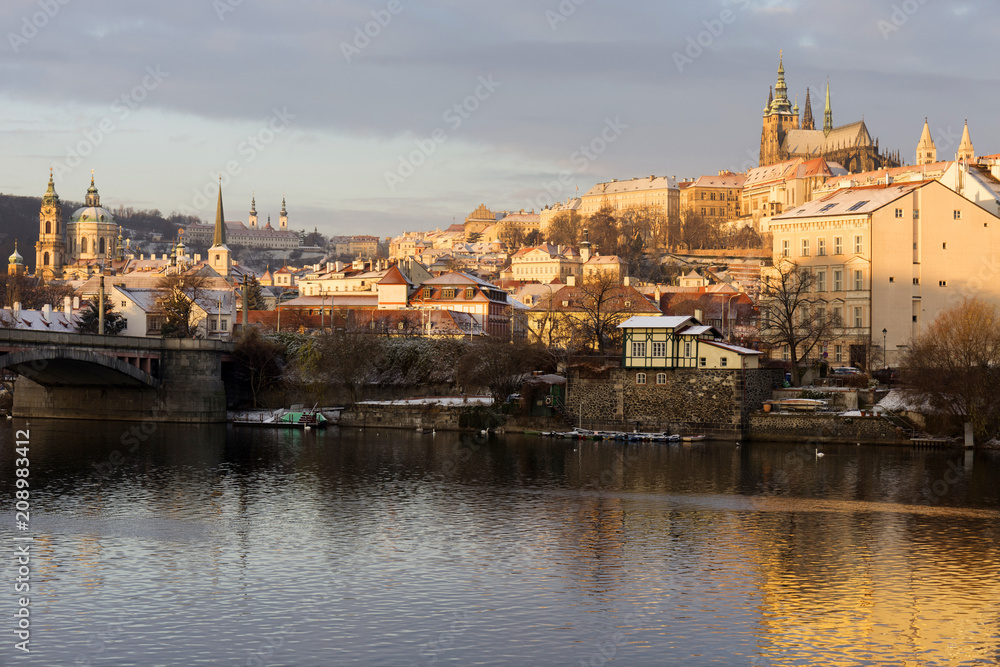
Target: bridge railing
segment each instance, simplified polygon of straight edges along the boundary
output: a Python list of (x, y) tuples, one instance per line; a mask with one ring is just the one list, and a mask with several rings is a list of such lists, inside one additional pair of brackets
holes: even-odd
[(0, 328), (0, 345), (51, 345), (96, 348), (137, 349), (153, 351), (174, 350), (186, 350), (232, 352), (234, 344), (216, 340), (136, 337), (126, 336), (104, 336), (92, 334), (84, 334), (6, 329)]

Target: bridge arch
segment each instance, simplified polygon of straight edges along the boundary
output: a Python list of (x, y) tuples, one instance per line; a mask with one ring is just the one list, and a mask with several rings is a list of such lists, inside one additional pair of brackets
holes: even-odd
[(158, 388), (160, 383), (158, 379), (118, 358), (88, 350), (48, 347), (14, 352), (0, 356), (0, 369), (8, 369), (44, 386), (125, 386)]

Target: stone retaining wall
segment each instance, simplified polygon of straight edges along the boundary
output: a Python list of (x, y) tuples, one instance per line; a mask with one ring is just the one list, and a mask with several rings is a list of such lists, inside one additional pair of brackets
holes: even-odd
[(761, 413), (751, 415), (745, 437), (750, 440), (793, 442), (885, 444), (910, 444), (908, 437), (897, 427), (886, 419), (879, 417), (842, 417), (838, 415), (799, 413)]

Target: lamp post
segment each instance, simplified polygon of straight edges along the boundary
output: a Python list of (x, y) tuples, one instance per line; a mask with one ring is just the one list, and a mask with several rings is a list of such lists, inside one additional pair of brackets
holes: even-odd
[(887, 366), (886, 351), (887, 329), (884, 327), (882, 331), (883, 335), (883, 371)]

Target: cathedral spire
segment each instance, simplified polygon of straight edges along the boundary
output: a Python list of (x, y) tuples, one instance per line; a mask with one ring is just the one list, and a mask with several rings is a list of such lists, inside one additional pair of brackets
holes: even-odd
[(975, 159), (975, 152), (970, 138), (967, 119), (966, 119), (962, 137), (956, 156), (956, 160), (964, 160), (971, 161)]
[(771, 112), (786, 113), (791, 113), (791, 105), (788, 100), (787, 93), (787, 86), (784, 77), (785, 73), (783, 65), (783, 55), (779, 54), (779, 59), (778, 78), (774, 90), (774, 100), (770, 106)]
[(918, 145), (916, 151), (916, 165), (929, 164), (936, 162), (936, 147), (932, 138), (927, 119), (925, 116), (925, 121)]
[(94, 176), (94, 172), (92, 169), (91, 176), (91, 183), (85, 198), (85, 204), (89, 207), (100, 207), (100, 200), (98, 191), (95, 185)]
[(812, 110), (810, 92), (810, 90), (807, 86), (807, 92), (804, 109), (802, 123), (802, 129), (813, 130), (815, 129), (814, 119)]
[(825, 135), (827, 135), (833, 130), (832, 112), (830, 96), (829, 78), (826, 85), (826, 92), (824, 114), (824, 123), (823, 130)]
[(213, 240), (213, 247), (220, 246), (226, 246), (226, 230), (224, 216), (222, 191), (221, 188), (221, 175), (220, 180), (217, 204), (217, 212)]

